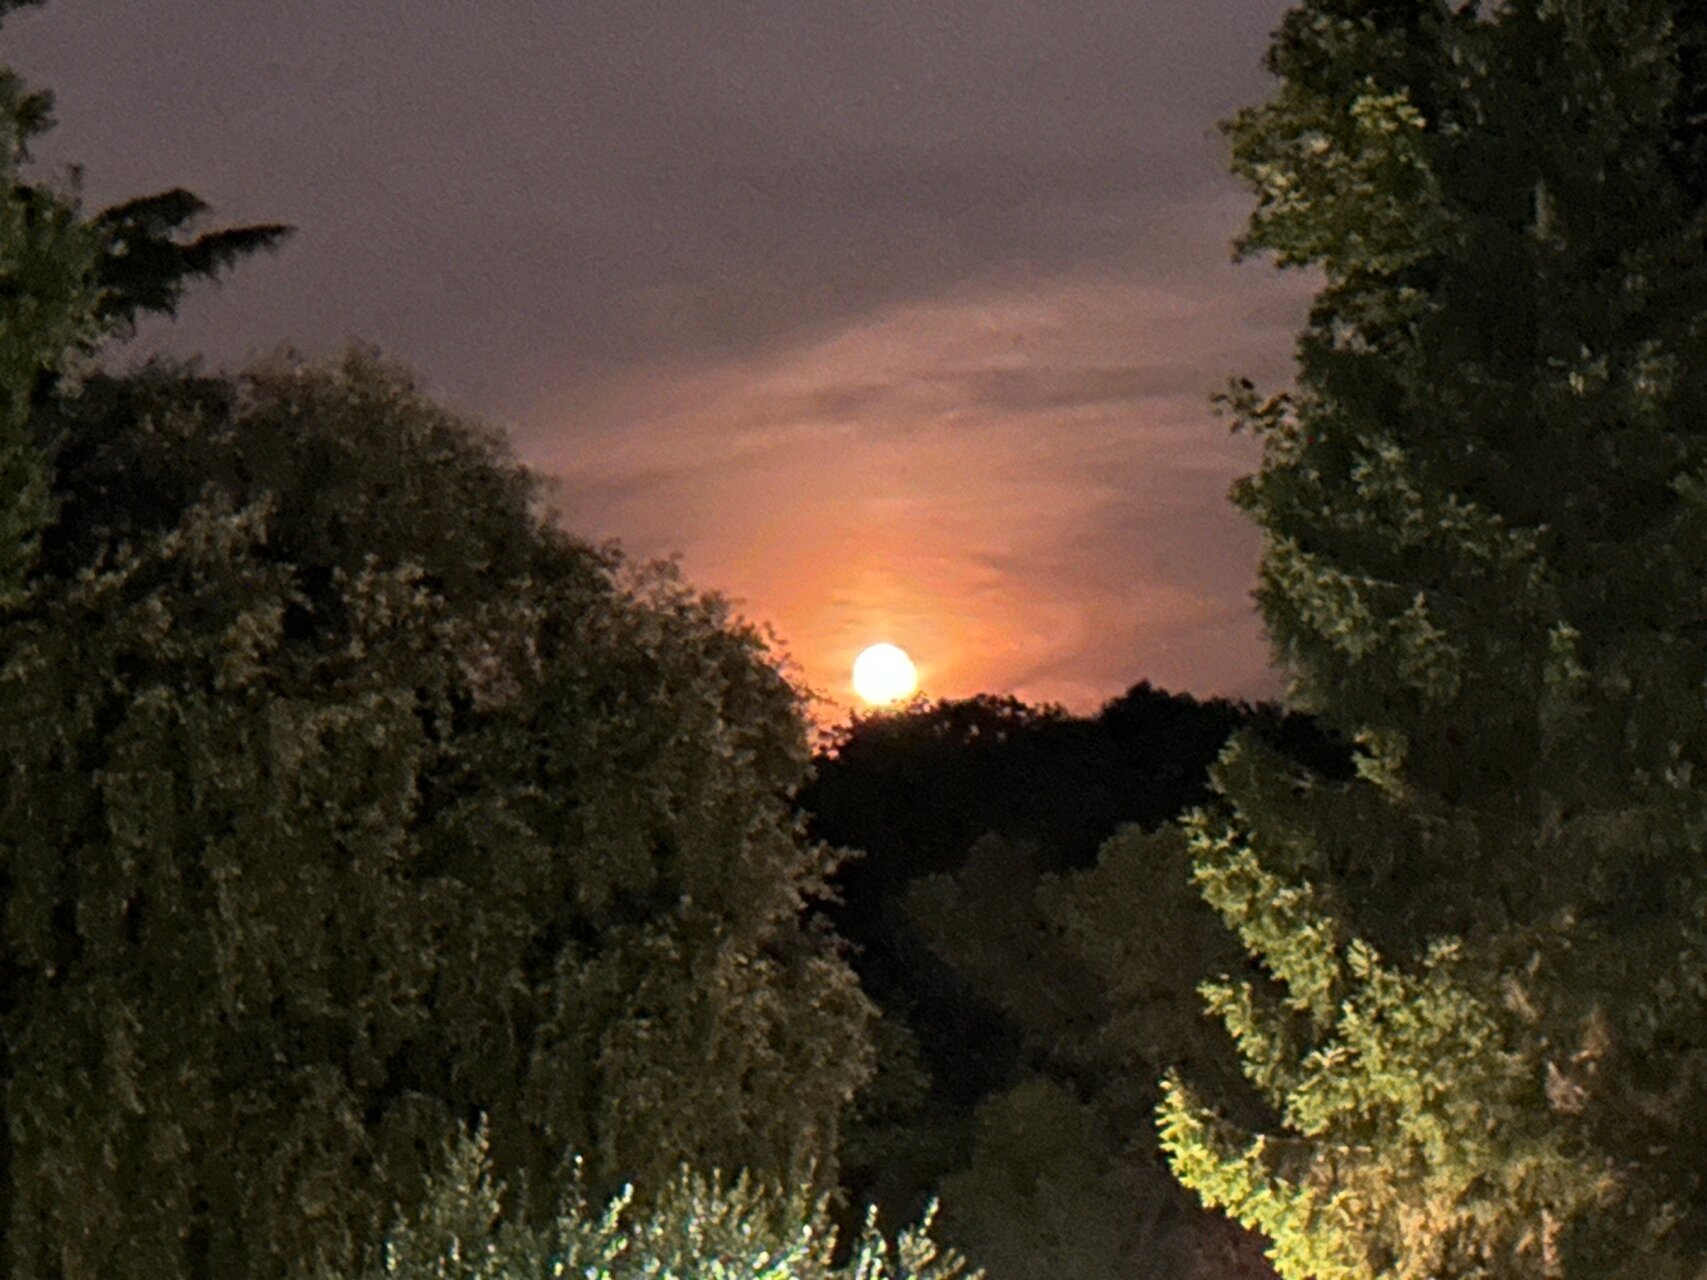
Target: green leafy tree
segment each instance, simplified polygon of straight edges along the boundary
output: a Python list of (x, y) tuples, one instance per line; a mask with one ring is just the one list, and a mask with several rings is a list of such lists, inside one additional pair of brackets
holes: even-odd
[[(541, 1226), (503, 1216), (503, 1186), (494, 1184), (483, 1132), (456, 1141), (441, 1172), (431, 1179), (417, 1211), (395, 1223), (361, 1280), (545, 1280), (566, 1275), (594, 1280), (981, 1280), (983, 1273), (930, 1240), (930, 1218), (889, 1240), (879, 1233), (870, 1215), (848, 1250), (841, 1250), (826, 1202), (795, 1187), (771, 1187), (744, 1174), (732, 1182), (681, 1167), (641, 1209), (630, 1186), (599, 1208), (591, 1204), (579, 1173)], [(320, 1280), (337, 1280), (338, 1273), (326, 1272)]]
[(1299, 347), (1296, 390), (1270, 399), (1241, 384), (1226, 399), (1237, 424), (1263, 436), (1264, 464), (1234, 492), (1267, 534), (1258, 600), (1297, 704), (1361, 743), (1357, 779), (1341, 783), (1298, 769), (1245, 735), (1225, 752), (1214, 776), (1222, 800), (1187, 823), (1200, 886), (1261, 968), (1208, 989), (1269, 1117), (1236, 1119), (1175, 1077), (1160, 1119), (1175, 1173), (1205, 1199), (1272, 1238), (1274, 1263), (1287, 1278), (1697, 1274), (1707, 1257), (1707, 1098), (1707, 892), (1701, 861), (1707, 810), (1697, 773), (1707, 749), (1702, 603), (1707, 595), (1707, 367), (1698, 357), (1707, 323), (1700, 6), (1651, 0), (1305, 0), (1282, 23), (1269, 52), (1279, 88), (1228, 125), (1236, 169), (1259, 197), (1242, 249), (1325, 274)]
[(0, 617), (0, 955), (0, 1037), (7, 1133), (0, 1179), (0, 1276), (259, 1279), (348, 1266), (417, 1188), (448, 1133), (486, 1113), (495, 1169), (516, 1188), (565, 1186), (578, 1151), (595, 1188), (661, 1186), (683, 1161), (819, 1191), (831, 1185), (842, 1109), (869, 1072), (868, 1006), (827, 931), (801, 923), (803, 900), (820, 889), (830, 855), (802, 838), (788, 799), (808, 763), (800, 703), (753, 631), (664, 571), (636, 568), (560, 533), (538, 507), (539, 486), (492, 434), (438, 409), (396, 371), (358, 351), (327, 370), (286, 358), (233, 378), (156, 365), (128, 378), (93, 378), (53, 416), (55, 507), (26, 601)]

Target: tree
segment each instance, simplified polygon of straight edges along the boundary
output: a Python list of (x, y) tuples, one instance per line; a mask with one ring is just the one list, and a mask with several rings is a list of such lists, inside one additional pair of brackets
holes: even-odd
[[(1099, 845), (1123, 821), (1161, 822), (1198, 795), (1209, 763), (1242, 708), (1158, 691), (1143, 682), (1091, 718), (988, 696), (861, 715), (817, 760), (814, 776), (798, 798), (813, 836), (854, 851), (833, 875), (834, 899), (816, 908), (852, 946), (850, 960), (883, 1016), (877, 1028), (878, 1074), (856, 1109), (843, 1164), (849, 1203), (877, 1202), (891, 1223), (915, 1216), (943, 1175), (971, 1158), (976, 1135), (973, 1113), (987, 1099), (1017, 1082), (1026, 1033), (977, 973), (957, 971), (953, 954), (932, 947), (930, 926), (906, 905), (910, 891), (923, 878), (960, 872), (978, 840), (988, 834), (1031, 848), (1036, 871), (1093, 863)], [(951, 927), (999, 949), (1008, 942), (990, 919), (975, 911), (958, 913)], [(1028, 877), (1001, 885), (997, 893), (1024, 911), (1036, 886)]]
[(1652, 0), (1517, 0), (1449, 5), (1436, 0), (1305, 0), (1286, 17), (1269, 51), (1276, 93), (1228, 124), (1235, 168), (1259, 197), (1242, 249), (1321, 269), (1326, 279), (1299, 343), (1296, 390), (1266, 399), (1242, 383), (1225, 399), (1237, 425), (1263, 436), (1264, 462), (1233, 494), (1267, 535), (1257, 599), (1297, 704), (1361, 743), (1357, 780), (1315, 778), (1242, 736), (1216, 766), (1219, 801), (1187, 822), (1198, 882), (1262, 970), (1208, 989), (1270, 1116), (1236, 1123), (1176, 1076), (1160, 1117), (1175, 1173), (1207, 1201), (1271, 1237), (1275, 1264), (1286, 1277), (1696, 1273), (1707, 1255), (1703, 907), (1707, 805), (1694, 775), (1707, 751), (1701, 609), (1707, 578), (1707, 370), (1697, 358), (1705, 319), (1700, 7)]
[(15, 599), (34, 553), (36, 539), (47, 516), (49, 482), (45, 462), (30, 425), (37, 383), (95, 335), (99, 295), (93, 277), (99, 244), (92, 230), (78, 220), (70, 202), (49, 192), (21, 186), (16, 178), (30, 138), (47, 127), (48, 100), (42, 93), (28, 91), (16, 74), (0, 67), (0, 193), (0, 274), (0, 605)]
[(1089, 718), (987, 696), (859, 717), (824, 757), (800, 799), (816, 835), (859, 850), (833, 877), (840, 899), (822, 908), (855, 947), (851, 960), (881, 1011), (877, 1077), (860, 1098), (842, 1156), (849, 1201), (874, 1201), (889, 1221), (907, 1221), (935, 1190), (942, 1195), (941, 1234), (1005, 1280), (1068, 1274), (1086, 1277), (1175, 1273), (1199, 1250), (1208, 1220), (1168, 1176), (1152, 1136), (1134, 1132), (1154, 1109), (1160, 1073), (1169, 1066), (1221, 1066), (1230, 1055), (1203, 1015), (1193, 989), (1236, 953), (1189, 882), (1178, 833), (1146, 834), (1207, 796), (1207, 769), (1233, 728), (1253, 724), (1279, 748), (1330, 773), (1347, 774), (1347, 752), (1300, 716), (1165, 692), (1142, 682)]
[(1004, 1280), (1042, 1280), (1047, 1277), (1177, 1276), (1190, 1269), (1205, 1233), (1204, 1214), (1170, 1178), (1144, 1122), (1157, 1102), (1156, 1080), (1168, 1067), (1189, 1067), (1197, 1078), (1237, 1076), (1195, 999), (1194, 986), (1235, 958), (1222, 930), (1189, 885), (1179, 833), (1127, 826), (1105, 843), (1095, 868), (1038, 876), (1028, 850), (992, 835), (981, 839), (957, 875), (930, 877), (916, 883), (907, 903), (930, 945), (1011, 1021), (1020, 1035), (1020, 1064), (1008, 1085), (978, 1100), (971, 1152), (940, 1184), (943, 1234)]
[[(92, 352), (104, 336), (131, 325), (142, 312), (172, 312), (191, 279), (212, 278), (247, 254), (280, 244), (292, 229), (277, 223), (212, 231), (184, 241), (180, 235), (208, 206), (182, 188), (125, 202), (85, 219), (73, 194), (22, 180), (30, 141), (51, 127), (52, 95), (28, 88), (12, 70), (0, 66), (0, 607), (15, 599), (47, 518), (50, 483), (34, 416), (59, 388), (61, 375), (75, 370), (78, 356)], [(41, 0), (0, 0), (0, 21), (9, 12)]]
[(799, 918), (832, 863), (801, 835), (788, 801), (808, 762), (799, 701), (754, 634), (715, 599), (559, 533), (538, 507), (539, 481), (509, 459), (498, 436), (440, 411), (397, 372), (358, 350), (330, 370), (286, 358), (232, 378), (159, 364), (128, 378), (94, 377), (53, 416), (55, 507), (26, 601), (0, 618), (0, 906), (4, 922), (0, 1033), (8, 1137), (0, 1179), (0, 1274), (18, 1277), (280, 1277), (351, 1266), (401, 1202), (407, 1210), (449, 1133), (486, 1113), (494, 1168), (519, 1194), (565, 1185), (579, 1151), (594, 1190), (661, 1187), (682, 1161), (818, 1191), (833, 1184), (840, 1115), (868, 1072), (867, 1005), (828, 932)]
[(182, 187), (153, 195), (131, 199), (101, 210), (91, 221), (102, 242), (96, 277), (101, 293), (97, 314), (105, 324), (122, 329), (132, 327), (141, 313), (174, 314), (186, 287), (196, 279), (212, 280), (246, 256), (279, 247), (295, 230), (286, 224), (270, 223), (220, 229), (183, 238), (211, 206)]

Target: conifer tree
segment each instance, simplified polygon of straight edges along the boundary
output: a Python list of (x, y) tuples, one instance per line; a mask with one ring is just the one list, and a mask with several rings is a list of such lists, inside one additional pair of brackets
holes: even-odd
[(1707, 311), (1700, 6), (1656, 0), (1305, 0), (1286, 17), (1269, 51), (1278, 89), (1227, 125), (1236, 168), (1259, 198), (1242, 248), (1325, 276), (1299, 344), (1296, 389), (1268, 398), (1240, 383), (1225, 398), (1236, 425), (1262, 435), (1264, 462), (1233, 494), (1266, 532), (1258, 600), (1295, 703), (1361, 743), (1357, 779), (1337, 784), (1286, 765), (1249, 735), (1234, 741), (1216, 770), (1221, 801), (1188, 822), (1199, 885), (1258, 964), (1208, 989), (1262, 1105), (1237, 1123), (1182, 1080), (1171, 1080), (1160, 1121), (1175, 1173), (1209, 1203), (1267, 1234), (1287, 1278), (1698, 1274), (1707, 1256), (1707, 878), (1704, 874), (1707, 636)]

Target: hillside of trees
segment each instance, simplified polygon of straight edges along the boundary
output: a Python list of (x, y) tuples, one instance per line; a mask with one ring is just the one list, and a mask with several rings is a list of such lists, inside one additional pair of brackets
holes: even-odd
[(1707, 652), (1707, 10), (1692, 0), (1299, 0), (1271, 40), (1272, 94), (1224, 124), (1233, 169), (1256, 199), (1240, 252), (1320, 273), (1290, 388), (1231, 383), (1218, 405), (1263, 451), (1231, 496), (1265, 538), (1256, 598), (1289, 692), (1284, 707), (1201, 700), (1140, 683), (1089, 717), (991, 695), (859, 715), (813, 758), (803, 697), (761, 635), (715, 595), (565, 531), (499, 431), (438, 406), (407, 372), (360, 345), (327, 363), (285, 353), (236, 372), (159, 359), (121, 372), (100, 363), (110, 340), (289, 235), (277, 223), (197, 231), (207, 206), (178, 189), (93, 212), (27, 165), (52, 101), (8, 71), (0, 85), (0, 1278), (7, 1280), (978, 1280), (1277, 1277), (1287, 1280), (1686, 1280), (1707, 1270)]

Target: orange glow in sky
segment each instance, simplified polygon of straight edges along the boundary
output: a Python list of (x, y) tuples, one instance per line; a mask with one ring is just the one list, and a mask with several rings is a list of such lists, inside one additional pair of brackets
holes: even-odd
[(1278, 691), (1249, 596), (1259, 546), (1256, 532), (1224, 499), (1230, 481), (1256, 464), (1256, 447), (1217, 424), (1206, 403), (1216, 377), (1198, 368), (1226, 314), (1217, 298), (1082, 279), (891, 308), (836, 332), (756, 358), (649, 371), (584, 409), (601, 430), (557, 430), (522, 456), (564, 481), (559, 500), (567, 526), (593, 535), (618, 534), (633, 555), (683, 554), (684, 569), (694, 584), (727, 592), (745, 616), (773, 627), (830, 721), (848, 710), (850, 668), (861, 651), (879, 637), (904, 637), (929, 697), (964, 697), (986, 691), (1088, 711), (1141, 679), (1201, 695), (1272, 696)]
[(118, 359), (158, 349), (238, 366), (286, 341), (321, 359), (357, 336), (413, 369), (436, 400), (507, 430), (522, 460), (562, 483), (554, 498), (565, 529), (645, 559), (679, 552), (686, 578), (772, 630), (829, 723), (856, 702), (848, 677), (859, 651), (886, 636), (911, 650), (930, 698), (994, 693), (1090, 711), (1140, 680), (1199, 695), (1272, 696), (1279, 691), (1251, 602), (1260, 539), (1225, 499), (1229, 481), (1255, 467), (1259, 447), (1216, 422), (1207, 399), (1236, 374), (1282, 390), (1315, 278), (1229, 260), (1252, 201), (1232, 176), (1214, 122), (1270, 92), (1261, 53), (1288, 0), (1202, 0), (1189, 4), (813, 5), (771, 0), (736, 6), (557, 5), (429, 6), (431, 19), (398, 27), (380, 7), (310, 0), (293, 21), (160, 23), (156, 6), (62, 2), (8, 16), (8, 60), (55, 93), (58, 125), (32, 157), (43, 175), (80, 163), (88, 208), (183, 184), (211, 203), (221, 226), (280, 220), (301, 228), (282, 253), (245, 262), (219, 289), (193, 289), (176, 320), (148, 320)]

